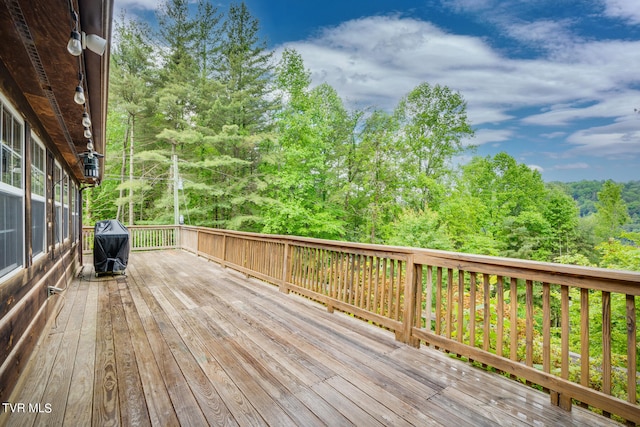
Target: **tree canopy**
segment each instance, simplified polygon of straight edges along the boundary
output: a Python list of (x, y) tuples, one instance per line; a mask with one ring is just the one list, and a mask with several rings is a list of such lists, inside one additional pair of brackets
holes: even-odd
[[(158, 31), (154, 34), (148, 26), (122, 17), (116, 26), (116, 43), (112, 51), (110, 103), (105, 181), (86, 195), (85, 222), (112, 217), (132, 224), (173, 223), (176, 194), (179, 212), (187, 224), (272, 233), (433, 248), (541, 260), (587, 264), (638, 270), (640, 218), (640, 182), (621, 184), (611, 182), (545, 183), (539, 173), (504, 152), (485, 157), (473, 156), (473, 128), (467, 117), (464, 95), (436, 82), (421, 82), (388, 111), (372, 107), (351, 110), (331, 85), (313, 81), (301, 55), (288, 47), (277, 58), (260, 36), (260, 25), (244, 2), (232, 4), (224, 11), (205, 1), (165, 0), (157, 9)], [(472, 159), (459, 165), (461, 155)]]

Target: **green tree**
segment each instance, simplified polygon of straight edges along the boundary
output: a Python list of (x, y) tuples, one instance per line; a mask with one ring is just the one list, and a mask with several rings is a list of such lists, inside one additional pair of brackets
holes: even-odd
[(601, 267), (624, 270), (640, 271), (640, 233), (622, 232), (620, 236), (623, 240), (619, 240), (612, 238), (607, 241), (601, 243), (595, 248), (602, 254)]
[(331, 238), (338, 238), (344, 234), (344, 215), (340, 201), (328, 186), (334, 154), (333, 121), (335, 117), (343, 115), (343, 106), (334, 90), (326, 85), (313, 89), (309, 88), (309, 73), (304, 68), (301, 56), (293, 50), (285, 50), (278, 65), (276, 80), (286, 102), (277, 117), (278, 138), (265, 160), (263, 170), (268, 178), (265, 194), (273, 201), (266, 211), (264, 232)]
[[(147, 38), (150, 33), (148, 26), (135, 20), (126, 20), (123, 14), (115, 26), (114, 37), (116, 41), (112, 50), (110, 66), (110, 106), (108, 119), (105, 173), (107, 180), (100, 189), (96, 189), (86, 194), (88, 198), (95, 197), (111, 201), (116, 208), (111, 213), (111, 208), (98, 214), (98, 218), (115, 218), (124, 221), (127, 213), (129, 225), (135, 221), (134, 207), (142, 204), (146, 194), (150, 188), (147, 183), (134, 177), (137, 171), (134, 159), (134, 147), (146, 138), (146, 119), (154, 110), (149, 82), (155, 79), (155, 69), (151, 61), (153, 50), (150, 42)], [(105, 204), (91, 203), (94, 207), (101, 206), (106, 209)]]
[(552, 186), (547, 188), (543, 215), (550, 227), (548, 246), (549, 250), (556, 256), (575, 252), (579, 212), (578, 206), (574, 200), (560, 188)]
[(551, 235), (551, 228), (549, 223), (540, 212), (532, 210), (521, 211), (517, 216), (509, 216), (504, 219), (502, 230), (499, 234), (501, 240), (505, 246), (503, 253), (507, 257), (545, 261), (549, 260), (551, 254), (549, 249), (548, 240)]
[(444, 226), (437, 212), (431, 210), (421, 211), (405, 210), (399, 216), (396, 221), (390, 224), (390, 234), (387, 243), (391, 245), (446, 250), (452, 249), (452, 245), (449, 239)]
[(397, 158), (402, 166), (402, 197), (410, 208), (423, 211), (434, 200), (443, 177), (449, 174), (451, 168), (448, 162), (455, 156), (465, 151), (462, 140), (475, 134), (467, 121), (466, 103), (461, 95), (452, 91), (447, 86), (433, 85), (422, 83), (401, 100), (395, 112), (399, 122), (399, 147), (403, 147), (403, 153)]
[(268, 128), (269, 116), (274, 107), (273, 101), (269, 98), (270, 90), (270, 77), (273, 71), (272, 58), (273, 52), (267, 50), (266, 41), (259, 39), (259, 21), (251, 15), (245, 3), (231, 3), (228, 13), (222, 29), (223, 38), (220, 49), (219, 78), (225, 89), (221, 101), (218, 105), (216, 117), (210, 117), (214, 128), (218, 128), (224, 125), (238, 125), (240, 133), (254, 133)]
[(628, 213), (626, 204), (622, 198), (621, 194), (623, 186), (610, 181), (605, 182), (600, 192), (598, 192), (598, 201), (596, 204), (597, 211), (595, 215), (597, 223), (595, 233), (601, 240), (605, 241), (613, 237), (617, 237), (621, 230), (623, 225), (631, 220)]
[(549, 223), (540, 211), (544, 212), (545, 200), (545, 186), (539, 173), (523, 164), (518, 164), (514, 158), (505, 153), (499, 153), (492, 157), (474, 157), (468, 164), (464, 165), (453, 190), (439, 209), (446, 221), (451, 237), (458, 250), (491, 254), (531, 256), (536, 253), (536, 257), (542, 256), (544, 245), (549, 236), (539, 236), (539, 232), (550, 233)]
[(360, 240), (372, 243), (382, 243), (385, 238), (384, 231), (386, 225), (393, 221), (398, 214), (399, 207), (395, 199), (398, 190), (397, 169), (397, 163), (394, 154), (396, 144), (398, 124), (394, 116), (380, 110), (375, 110), (365, 121), (360, 137), (356, 159), (361, 172), (355, 185), (356, 195), (351, 200), (351, 204), (354, 215), (360, 222), (350, 222), (351, 226), (360, 229)]

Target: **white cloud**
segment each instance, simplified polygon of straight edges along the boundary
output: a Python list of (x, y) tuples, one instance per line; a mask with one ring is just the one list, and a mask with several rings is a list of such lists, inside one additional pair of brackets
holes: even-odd
[(640, 120), (636, 117), (628, 117), (620, 120), (608, 125), (589, 128), (577, 131), (567, 138), (568, 142), (577, 146), (571, 150), (566, 154), (587, 155), (611, 160), (624, 159), (628, 160), (631, 157), (640, 158)]
[(568, 20), (552, 21), (554, 20), (543, 20), (528, 22), (513, 22), (513, 18), (509, 17), (505, 22), (501, 23), (507, 35), (537, 50), (546, 50), (552, 52), (562, 51), (571, 47), (576, 44), (579, 40), (571, 31), (572, 22)]
[(552, 133), (548, 133), (540, 134), (540, 136), (544, 138), (551, 139), (561, 138), (565, 136), (566, 136), (566, 132), (550, 132)]
[(556, 104), (544, 109), (543, 113), (531, 115), (523, 119), (523, 123), (549, 126), (561, 126), (568, 125), (577, 120), (600, 118), (604, 118), (620, 120), (632, 117), (634, 113), (633, 108), (637, 105), (640, 98), (640, 91), (629, 90), (624, 92), (618, 93), (612, 92), (605, 98), (599, 101), (584, 102), (578, 101), (565, 104)]
[(584, 162), (580, 162), (576, 163), (554, 165), (552, 169), (557, 170), (567, 170), (586, 169), (590, 169), (591, 167), (590, 165)]
[[(564, 127), (541, 135), (545, 138), (562, 137), (560, 133), (571, 134), (570, 142), (576, 146), (572, 153), (601, 155), (609, 144), (616, 146), (611, 152), (637, 152), (630, 144), (619, 144), (621, 138), (628, 138), (629, 134), (589, 129), (577, 131), (573, 127), (578, 120), (591, 119), (619, 120), (633, 113), (633, 107), (639, 107), (640, 92), (632, 88), (640, 83), (640, 41), (586, 41), (576, 38), (571, 42), (562, 42), (563, 49), (546, 51), (545, 55), (530, 59), (514, 59), (490, 45), (488, 39), (450, 33), (428, 22), (397, 16), (378, 16), (349, 21), (335, 27), (326, 28), (314, 38), (287, 44), (301, 54), (315, 84), (326, 82), (336, 89), (350, 106), (374, 106), (390, 110), (396, 106), (399, 99), (421, 82), (446, 85), (462, 94), (468, 104), (468, 117), (474, 127), (490, 124), (509, 125), (509, 130), (494, 131), (481, 129), (470, 143), (478, 145), (506, 141), (519, 133), (515, 119), (521, 120), (519, 124)], [(509, 28), (511, 35), (552, 46), (559, 30), (564, 31), (559, 38), (569, 40), (568, 24), (543, 21), (536, 24), (523, 24), (519, 31), (513, 23)], [(596, 149), (595, 140), (602, 146), (602, 150)], [(468, 7), (471, 2), (457, 2)]]
[(532, 164), (526, 166), (529, 168), (529, 169), (537, 171), (541, 173), (544, 172), (544, 168), (538, 165)]
[(507, 141), (515, 134), (512, 130), (504, 129), (481, 129), (476, 132), (475, 137), (468, 142), (475, 145), (481, 145), (489, 143), (493, 143)]
[(636, 0), (605, 0), (605, 15), (615, 18), (621, 18), (635, 24), (640, 24), (640, 3)]
[(159, 6), (159, 2), (156, 0), (114, 0), (114, 10), (118, 11), (123, 9), (128, 11), (135, 10), (155, 10)]

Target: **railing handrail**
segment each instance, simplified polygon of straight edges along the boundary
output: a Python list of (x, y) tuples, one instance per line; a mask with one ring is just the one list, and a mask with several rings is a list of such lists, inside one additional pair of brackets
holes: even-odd
[[(330, 247), (338, 246), (347, 248), (381, 252), (387, 252), (425, 257), (429, 257), (462, 262), (468, 262), (492, 266), (501, 266), (540, 272), (546, 272), (553, 271), (554, 275), (589, 278), (608, 281), (612, 280), (626, 282), (640, 286), (640, 272), (574, 265), (509, 258), (421, 248), (375, 244), (353, 242), (294, 236), (245, 232), (241, 231), (192, 226), (182, 226), (181, 228), (187, 230), (196, 230), (223, 235), (231, 235), (251, 238), (293, 243), (306, 243)], [(640, 287), (639, 287), (633, 295), (640, 295)]]
[[(257, 239), (265, 239), (287, 243), (306, 243), (330, 247), (340, 246), (346, 248), (365, 250), (376, 252), (382, 252), (431, 257), (446, 260), (475, 263), (490, 266), (501, 266), (533, 271), (546, 272), (552, 271), (556, 275), (564, 275), (570, 277), (587, 277), (595, 279), (622, 281), (640, 286), (640, 272), (633, 271), (584, 266), (510, 258), (421, 248), (355, 242), (273, 234), (258, 233), (194, 226), (158, 225), (135, 225), (126, 227), (130, 229), (173, 229), (178, 228), (186, 230), (196, 230), (214, 234), (242, 236)], [(93, 227), (84, 226), (82, 231), (93, 231)], [(633, 295), (640, 295), (640, 289)]]
[[(278, 285), (283, 292), (293, 291), (326, 304), (328, 310), (339, 309), (393, 330), (400, 340), (416, 346), (423, 342), (482, 363), (548, 388), (555, 403), (569, 410), (572, 398), (640, 424), (640, 407), (637, 401), (637, 348), (636, 297), (640, 296), (640, 272), (605, 269), (426, 249), (337, 241), (313, 238), (255, 233), (190, 226), (133, 226), (131, 232), (142, 233), (155, 229), (173, 229), (176, 247), (193, 252), (245, 273)], [(611, 374), (616, 368), (612, 361), (611, 335), (612, 315), (611, 304), (616, 293), (624, 296), (627, 327), (627, 401), (612, 396)], [(568, 334), (570, 326), (580, 333), (580, 382), (569, 380), (570, 349)], [(590, 333), (602, 335), (602, 366), (589, 368), (590, 340)], [(594, 331), (589, 316), (589, 294), (596, 291), (591, 297), (596, 306), (601, 292), (602, 305), (595, 307), (601, 311), (602, 331)], [(580, 308), (578, 321), (570, 320), (570, 290), (580, 290), (577, 303)], [(602, 372), (602, 392), (592, 388), (589, 372)], [(543, 370), (533, 366), (533, 346), (544, 356)], [(525, 319), (520, 319), (518, 295), (523, 297), (526, 289)], [(551, 331), (551, 312), (555, 315), (556, 328), (562, 326), (561, 345), (557, 333)], [(534, 332), (543, 338), (544, 343), (534, 343)], [(517, 353), (525, 345), (526, 359)], [(542, 299), (542, 305), (533, 306), (534, 298)], [(552, 336), (558, 348), (552, 353)], [(561, 373), (552, 372), (551, 363), (559, 371), (562, 363)], [(511, 328), (504, 327), (508, 320)]]

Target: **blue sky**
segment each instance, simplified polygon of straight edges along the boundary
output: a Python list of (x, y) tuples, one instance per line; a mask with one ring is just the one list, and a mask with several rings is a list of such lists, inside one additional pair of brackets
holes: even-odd
[[(445, 85), (461, 93), (468, 103), (468, 115), (477, 136), (466, 143), (477, 145), (476, 154), (483, 156), (505, 151), (521, 162), (539, 170), (545, 180), (611, 179), (621, 181), (640, 180), (640, 116), (633, 108), (640, 108), (640, 0), (327, 0), (322, 2), (275, 0), (245, 0), (249, 10), (260, 22), (263, 37), (278, 56), (285, 47), (295, 48), (302, 56), (315, 84), (326, 82), (335, 88), (349, 107), (376, 107), (392, 110), (401, 98), (421, 82)], [(121, 7), (148, 20), (157, 4), (156, 0), (115, 0), (116, 12)], [(221, 11), (227, 11), (229, 1), (217, 2)]]

